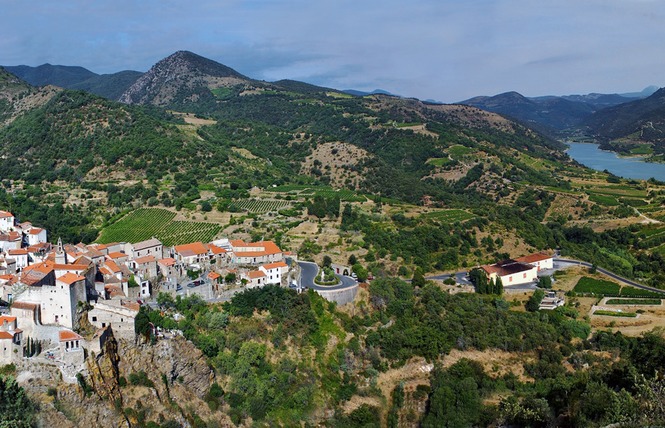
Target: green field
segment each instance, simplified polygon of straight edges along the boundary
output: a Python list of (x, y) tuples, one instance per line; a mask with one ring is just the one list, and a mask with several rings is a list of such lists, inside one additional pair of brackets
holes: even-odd
[(608, 299), (605, 304), (612, 305), (660, 305), (662, 301), (659, 299), (651, 299), (646, 298), (642, 299)]
[(586, 277), (581, 277), (573, 290), (575, 293), (582, 294), (586, 294), (598, 296), (607, 295), (616, 296), (620, 295), (621, 286), (613, 282)]
[(447, 223), (461, 222), (475, 217), (474, 215), (463, 210), (455, 209), (451, 209), (445, 210), (434, 211), (426, 213), (420, 215), (420, 218), (429, 219), (435, 220)]
[(592, 314), (596, 315), (600, 315), (616, 317), (626, 317), (633, 318), (637, 316), (637, 314), (633, 312), (623, 312), (604, 310), (597, 310)]
[(598, 194), (594, 194), (593, 193), (589, 194), (589, 200), (598, 204), (606, 206), (615, 206), (619, 205), (619, 203), (616, 198), (610, 196)]
[(97, 241), (98, 243), (125, 242), (135, 243), (155, 237), (161, 240), (163, 244), (169, 246), (198, 241), (208, 242), (212, 240), (222, 227), (220, 225), (212, 223), (181, 221), (174, 221), (176, 214), (168, 210), (155, 208), (142, 208), (131, 212), (116, 222), (103, 229)]
[(459, 145), (453, 145), (446, 150), (453, 159), (457, 159), (474, 152), (474, 149), (465, 146)]
[(250, 213), (255, 213), (260, 214), (270, 212), (277, 212), (282, 209), (289, 208), (293, 205), (289, 201), (279, 200), (244, 199), (241, 199), (233, 202), (232, 206), (236, 207), (239, 211), (246, 211)]
[(447, 158), (429, 158), (426, 163), (432, 165), (436, 167), (442, 167), (451, 163), (452, 161), (451, 159)]
[(636, 147), (632, 148), (630, 151), (631, 154), (640, 155), (645, 155), (652, 154), (653, 152), (653, 148), (651, 145), (647, 144), (641, 144)]
[(322, 186), (300, 185), (283, 185), (266, 189), (270, 192), (289, 193), (299, 196), (306, 197), (312, 197), (318, 195), (329, 198), (335, 197), (339, 197), (342, 202), (365, 202), (368, 198), (351, 190), (345, 189), (341, 189), (337, 190), (330, 187)]
[(582, 277), (572, 290), (578, 294), (598, 296), (642, 297), (649, 298), (658, 298), (664, 296), (662, 294), (629, 286), (625, 286), (621, 287), (619, 284), (609, 281), (586, 277)]

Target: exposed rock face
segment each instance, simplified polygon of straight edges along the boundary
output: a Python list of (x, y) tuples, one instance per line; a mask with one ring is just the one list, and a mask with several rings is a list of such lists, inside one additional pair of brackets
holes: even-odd
[(214, 373), (207, 363), (203, 354), (190, 342), (180, 337), (174, 339), (161, 341), (153, 345), (145, 345), (133, 346), (122, 341), (119, 350), (121, 372), (126, 377), (133, 372), (144, 371), (155, 384), (160, 394), (165, 393), (162, 376), (164, 374), (170, 384), (177, 382), (201, 398), (207, 393), (214, 378)]
[(175, 102), (194, 102), (204, 97), (212, 95), (209, 89), (246, 83), (251, 80), (230, 68), (216, 62), (186, 51), (178, 51), (154, 65), (148, 72), (143, 75), (128, 89), (121, 96), (118, 101), (129, 104), (151, 104), (161, 106), (166, 106)]
[(92, 386), (97, 394), (100, 398), (114, 402), (119, 399), (121, 400), (121, 396), (119, 382), (119, 365), (118, 344), (111, 331), (110, 335), (106, 342), (102, 351), (97, 357), (90, 356), (86, 362)]

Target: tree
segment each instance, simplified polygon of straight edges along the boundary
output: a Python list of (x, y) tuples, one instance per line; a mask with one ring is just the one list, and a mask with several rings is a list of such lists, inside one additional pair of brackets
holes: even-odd
[(139, 311), (135, 318), (135, 333), (139, 335), (144, 337), (146, 341), (149, 341), (152, 333), (151, 323), (149, 317), (148, 313), (149, 309), (145, 306), (141, 306)]
[(552, 287), (552, 278), (549, 276), (544, 276), (539, 278), (538, 285), (541, 288), (547, 289), (551, 289)]
[(357, 262), (357, 257), (353, 254), (351, 254), (348, 259), (348, 264), (352, 266), (356, 264)]
[(500, 277), (498, 275), (495, 282), (494, 294), (501, 295), (503, 294), (504, 289), (502, 281)]
[(525, 305), (527, 311), (533, 312), (538, 311), (541, 302), (544, 297), (544, 291), (539, 289), (534, 292), (534, 293), (529, 299)]
[(13, 378), (9, 377), (0, 376), (0, 427), (23, 428), (29, 428), (33, 426), (35, 415), (35, 406), (29, 399), (23, 388), (19, 386)]
[(353, 265), (352, 269), (353, 271), (356, 275), (359, 282), (363, 282), (367, 280), (368, 276), (368, 272), (361, 264), (357, 263)]
[(224, 277), (224, 281), (228, 284), (235, 283), (237, 277), (235, 273), (231, 272)]
[(326, 254), (323, 258), (322, 267), (331, 267), (332, 263), (332, 259), (327, 255)]
[(415, 287), (424, 287), (426, 284), (426, 280), (424, 276), (420, 267), (417, 267), (414, 272), (414, 274), (412, 280), (412, 285)]

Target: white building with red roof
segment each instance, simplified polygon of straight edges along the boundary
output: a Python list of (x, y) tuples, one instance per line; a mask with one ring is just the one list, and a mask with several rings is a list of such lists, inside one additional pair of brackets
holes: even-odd
[(9, 212), (0, 210), (0, 231), (4, 232), (8, 232), (14, 230), (15, 218), (13, 214)]
[(47, 233), (46, 229), (41, 228), (32, 226), (26, 233), (28, 244), (29, 246), (47, 242)]
[(526, 263), (532, 265), (536, 267), (538, 271), (545, 269), (553, 269), (553, 260), (554, 256), (552, 254), (544, 252), (541, 252), (517, 258), (514, 260), (522, 263)]
[(242, 240), (232, 240), (230, 243), (232, 248), (231, 253), (231, 259), (233, 263), (241, 265), (254, 265), (278, 262), (283, 260), (283, 251), (272, 241), (263, 241), (252, 243), (246, 243)]
[(490, 281), (496, 281), (496, 278), (500, 278), (504, 287), (507, 286), (524, 284), (537, 281), (537, 268), (530, 264), (520, 262), (510, 259), (491, 265), (486, 265), (481, 267), (484, 271)]
[(0, 316), (0, 365), (6, 365), (22, 358), (21, 346), (22, 336), (22, 330), (17, 327), (17, 318), (12, 316)]
[(7, 251), (7, 258), (11, 258), (15, 260), (17, 269), (23, 269), (29, 265), (29, 261), (28, 250), (24, 248), (18, 249), (12, 249)]
[(284, 276), (288, 271), (288, 266), (284, 261), (280, 261), (259, 266), (259, 270), (264, 272), (266, 276), (266, 284), (281, 284)]

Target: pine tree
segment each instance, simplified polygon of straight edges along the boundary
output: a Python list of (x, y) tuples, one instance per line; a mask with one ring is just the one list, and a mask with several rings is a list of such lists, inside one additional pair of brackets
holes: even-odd
[(504, 290), (503, 284), (501, 278), (497, 276), (495, 284), (495, 294), (500, 295), (502, 295)]

